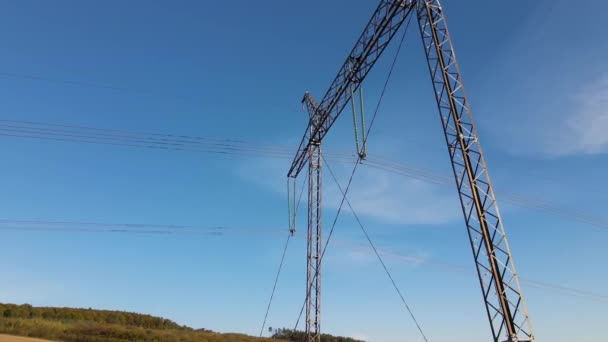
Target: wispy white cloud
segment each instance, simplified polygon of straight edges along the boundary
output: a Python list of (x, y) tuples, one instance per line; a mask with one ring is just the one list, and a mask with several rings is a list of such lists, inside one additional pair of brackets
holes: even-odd
[[(365, 241), (361, 242), (357, 242), (340, 240), (335, 242), (337, 249), (341, 249), (346, 251), (339, 254), (343, 256), (350, 262), (361, 265), (365, 265), (377, 262), (377, 257), (370, 245)], [(392, 247), (384, 245), (380, 246), (376, 245), (376, 249), (385, 262), (396, 263), (409, 266), (418, 266), (423, 264), (429, 260), (431, 256), (429, 252), (422, 252), (418, 250), (406, 252), (399, 251)]]
[(542, 128), (534, 130), (528, 129), (526, 133), (532, 146), (538, 146), (541, 152), (550, 157), (558, 157), (572, 155), (594, 155), (608, 152), (608, 73), (599, 78), (588, 82), (581, 86), (580, 90), (573, 95), (560, 111), (552, 113), (539, 114), (546, 122), (535, 126)]
[[(499, 127), (493, 130), (508, 151), (519, 154), (528, 154), (553, 158), (576, 155), (595, 155), (608, 153), (608, 109), (608, 73), (578, 85), (579, 90), (570, 95), (556, 96), (552, 99), (543, 100), (539, 94), (540, 101), (535, 101), (519, 108), (515, 107), (505, 107), (510, 120), (499, 119), (503, 122)], [(565, 90), (554, 89), (555, 95)], [(534, 97), (534, 93), (526, 96)]]
[(584, 86), (575, 97), (574, 102), (574, 107), (561, 124), (565, 136), (560, 141), (560, 146), (551, 146), (550, 152), (557, 155), (584, 153), (582, 154), (596, 154), (608, 152), (608, 73), (599, 78), (599, 79)]
[[(348, 194), (348, 198), (359, 216), (372, 219), (381, 223), (406, 225), (415, 224), (443, 224), (460, 218), (458, 200), (454, 192), (449, 189), (414, 179), (410, 179), (369, 168), (360, 164)], [(242, 166), (238, 172), (240, 176), (283, 196), (286, 194), (285, 175), (286, 167), (284, 163), (273, 161), (255, 161)], [(329, 171), (326, 166), (323, 171), (324, 182), (323, 207), (327, 209), (336, 210), (339, 206), (342, 198), (342, 194), (330, 175)], [(351, 164), (340, 164), (329, 159), (331, 167), (344, 189), (352, 168)], [(343, 213), (350, 213), (346, 202), (343, 206)], [(299, 181), (303, 182), (303, 176)], [(305, 197), (301, 200), (306, 201)]]
[[(433, 184), (414, 179), (410, 179), (400, 176), (366, 168), (365, 166), (360, 166), (348, 195), (350, 201), (358, 215), (366, 216), (390, 224), (444, 224), (459, 217), (458, 200), (454, 193)], [(342, 198), (342, 194), (332, 180), (327, 186), (326, 205), (331, 208), (337, 209)], [(346, 185), (348, 171), (343, 169), (339, 174), (343, 189)], [(331, 179), (329, 174), (324, 179)], [(345, 203), (345, 210), (349, 210)]]
[(473, 111), (478, 123), (483, 142), (488, 137), (512, 154), (548, 158), (578, 155), (594, 155), (608, 152), (608, 108), (608, 65), (603, 57), (608, 46), (601, 35), (603, 31), (600, 7), (606, 7), (606, 2), (597, 2), (596, 9), (584, 20), (576, 20), (567, 25), (563, 24), (572, 17), (571, 1), (551, 1), (527, 2), (521, 12), (521, 22), (512, 30), (498, 30), (489, 58), (484, 58), (484, 63), (468, 70), (477, 76), (477, 81), (467, 85), (474, 87), (472, 93)]

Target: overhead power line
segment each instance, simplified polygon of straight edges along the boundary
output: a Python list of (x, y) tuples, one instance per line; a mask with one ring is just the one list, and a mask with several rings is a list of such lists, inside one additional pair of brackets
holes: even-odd
[(215, 236), (250, 236), (254, 235), (269, 236), (283, 236), (277, 232), (257, 231), (245, 231), (241, 230), (237, 231), (201, 231), (179, 230), (157, 229), (139, 229), (117, 228), (110, 228), (106, 229), (96, 228), (59, 227), (40, 227), (6, 226), (0, 226), (0, 230), (6, 231), (27, 232), (55, 232), (78, 233), (101, 233), (120, 234), (141, 235), (170, 235)]
[[(253, 228), (220, 226), (206, 226), (163, 224), (106, 223), (85, 221), (81, 222), (75, 221), (14, 220), (13, 220), (0, 219), (0, 231), (29, 232), (74, 233), (91, 233), (137, 235), (161, 235), (217, 237), (261, 236), (284, 237), (285, 228), (264, 228), (257, 227)], [(526, 278), (520, 278), (521, 282), (542, 290), (548, 291), (565, 296), (584, 299), (599, 303), (608, 303), (608, 295), (601, 294), (581, 289), (534, 280)], [(425, 259), (422, 263), (452, 271), (467, 273), (468, 267), (434, 259)]]
[[(558, 204), (548, 201), (530, 198), (529, 196), (512, 192), (500, 191), (500, 189), (496, 191), (500, 194), (502, 200), (516, 206), (540, 211), (547, 214), (571, 220), (593, 226), (604, 230), (608, 230), (608, 219), (601, 218), (590, 214), (564, 207)], [(435, 184), (455, 186), (454, 180), (448, 177), (437, 175), (427, 171), (393, 163), (379, 162), (372, 159), (362, 162), (369, 167), (397, 174)]]
[[(193, 136), (192, 135), (170, 134), (154, 132), (147, 132), (132, 130), (117, 129), (103, 128), (79, 125), (71, 125), (45, 122), (20, 120), (12, 120), (0, 119), (0, 122), (14, 124), (31, 128), (43, 126), (37, 129), (44, 129), (44, 127), (67, 128), (72, 131), (85, 132), (92, 135), (109, 135), (118, 136), (117, 132), (120, 136), (129, 137), (135, 136), (140, 137), (145, 137), (152, 140), (182, 142), (191, 143), (199, 141), (219, 143), (240, 144), (249, 146), (254, 144), (253, 142), (236, 139)], [(255, 142), (255, 145), (268, 146), (272, 149), (287, 152), (291, 151), (288, 146), (284, 146), (272, 144), (260, 143)]]
[(151, 228), (172, 229), (217, 230), (251, 230), (284, 231), (284, 228), (269, 228), (265, 227), (261, 228), (232, 227), (228, 226), (212, 226), (190, 225), (166, 224), (134, 223), (114, 223), (104, 222), (82, 221), (74, 221), (32, 220), (0, 219), (0, 224), (15, 224), (19, 225), (23, 224), (44, 225), (79, 226), (111, 227), (122, 227), (134, 229), (139, 228)]
[[(553, 284), (532, 279), (525, 277), (520, 277), (520, 281), (525, 284), (546, 291), (552, 292), (559, 295), (587, 300), (598, 303), (608, 303), (608, 295), (597, 293), (590, 291), (562, 285)], [(443, 271), (450, 271), (462, 274), (466, 274), (470, 273), (470, 267), (465, 266), (442, 260), (431, 258), (426, 258), (421, 261), (421, 265), (428, 266), (433, 266), (442, 270)]]
[[(213, 138), (184, 135), (154, 133), (51, 123), (32, 121), (0, 119), (0, 136), (71, 142), (86, 144), (97, 144), (162, 151), (174, 151), (212, 154), (228, 158), (258, 157), (284, 159), (291, 159), (291, 153), (288, 146), (272, 144), (264, 144), (241, 140)], [(608, 231), (608, 219), (577, 210), (549, 201), (532, 198), (528, 195), (498, 190), (502, 199), (513, 205), (542, 212), (546, 214), (596, 227)], [(437, 174), (433, 171), (414, 166), (409, 166), (394, 160), (374, 155), (369, 155), (363, 163), (369, 167), (440, 185), (455, 185), (452, 177)], [(335, 153), (325, 152), (332, 162), (352, 164), (353, 153)]]
[(65, 221), (35, 220), (24, 220), (0, 219), (0, 230), (22, 232), (65, 232), (88, 233), (113, 233), (138, 234), (192, 235), (213, 236), (240, 235), (244, 235), (248, 236), (255, 235), (276, 236), (282, 235), (285, 229), (262, 227), (254, 228), (223, 226), (204, 226), (192, 225), (129, 223), (121, 223)]
[[(292, 147), (285, 145), (281, 145), (262, 142), (247, 141), (239, 139), (209, 137), (205, 137), (193, 135), (173, 134), (137, 131), (137, 130), (112, 129), (78, 125), (72, 125), (44, 122), (37, 121), (15, 120), (0, 119), (0, 126), (8, 126), (16, 128), (56, 132), (85, 134), (88, 136), (101, 138), (106, 137), (115, 137), (133, 139), (144, 139), (150, 142), (163, 143), (167, 144), (174, 143), (181, 146), (190, 144), (195, 145), (212, 145), (222, 147), (233, 147), (257, 149), (267, 152), (288, 153), (292, 153)], [(353, 157), (354, 153), (334, 153), (330, 152), (326, 155), (335, 156), (344, 156)]]
[[(240, 141), (229, 139), (221, 139), (171, 135), (107, 129), (100, 129), (82, 126), (65, 125), (9, 120), (0, 120), (0, 136), (72, 142), (78, 143), (107, 145), (169, 151), (184, 151), (219, 154), (234, 156), (265, 157), (287, 159), (291, 157), (285, 146)], [(346, 157), (352, 156), (352, 154), (338, 153), (328, 153), (332, 158), (339, 159), (344, 162)], [(66, 127), (71, 129), (60, 129), (56, 127)]]
[(589, 300), (597, 303), (608, 304), (608, 295), (600, 294), (593, 292), (560, 285), (557, 285), (538, 281), (525, 278), (521, 278), (521, 282), (533, 287), (547, 291), (551, 291), (566, 296), (580, 298)]

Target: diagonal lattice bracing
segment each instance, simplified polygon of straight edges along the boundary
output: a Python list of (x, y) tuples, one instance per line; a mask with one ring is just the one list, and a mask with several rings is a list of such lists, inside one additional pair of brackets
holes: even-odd
[(487, 312), (495, 342), (507, 341), (512, 342), (534, 341), (534, 336), (501, 219), (469, 106), (444, 15), (438, 0), (419, 0), (416, 6), (419, 25), (440, 116), (452, 165), (461, 204)]
[(312, 143), (311, 136), (318, 135), (321, 141), (351, 98), (351, 88), (356, 91), (384, 51), (397, 31), (413, 9), (415, 1), (411, 0), (381, 0), (379, 4), (348, 57), (347, 58), (319, 104), (320, 116), (317, 125), (309, 125), (303, 137), (288, 173), (288, 177), (297, 177), (309, 158), (308, 147)]

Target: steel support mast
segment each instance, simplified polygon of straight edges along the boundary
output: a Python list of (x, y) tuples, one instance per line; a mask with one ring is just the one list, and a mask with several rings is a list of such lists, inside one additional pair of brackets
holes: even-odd
[(413, 10), (413, 2), (409, 0), (382, 0), (378, 7), (320, 103), (316, 102), (309, 93), (304, 94), (303, 102), (309, 114), (309, 123), (287, 176), (295, 179), (308, 161), (309, 167), (308, 209), (307, 255), (306, 314), (306, 342), (320, 342), (321, 331), (320, 327), (321, 301), (322, 222), (321, 209), (322, 180), (321, 165), (321, 144), (325, 135), (351, 98), (351, 94), (356, 90), (367, 75), (405, 19)]
[(322, 210), (321, 206), (322, 200), (322, 160), (321, 149), (322, 129), (315, 133), (313, 131), (313, 127), (318, 124), (321, 116), (317, 108), (317, 104), (310, 94), (306, 93), (302, 101), (309, 113), (311, 141), (308, 151), (309, 166), (308, 201), (307, 255), (306, 318), (305, 317), (306, 324), (305, 328), (306, 338), (306, 342), (320, 342), (321, 332), (320, 326), (321, 310), (321, 268), (322, 246)]
[(450, 157), (474, 259), (493, 336), (494, 342), (505, 341), (513, 342), (534, 341), (534, 335), (505, 233), (494, 193), (476, 130), (442, 8), (438, 0), (419, 0), (416, 7), (419, 25), (439, 113)]

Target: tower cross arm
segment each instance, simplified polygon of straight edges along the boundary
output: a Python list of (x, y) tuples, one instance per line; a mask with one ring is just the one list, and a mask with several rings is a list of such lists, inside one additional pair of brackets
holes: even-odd
[(382, 0), (376, 9), (352, 50), (340, 69), (337, 75), (317, 107), (319, 115), (317, 121), (310, 120), (299, 146), (294, 159), (288, 173), (288, 177), (296, 178), (309, 159), (308, 149), (313, 141), (312, 137), (317, 137), (322, 140), (351, 98), (350, 86), (356, 91), (405, 20), (415, 7), (416, 0)]

